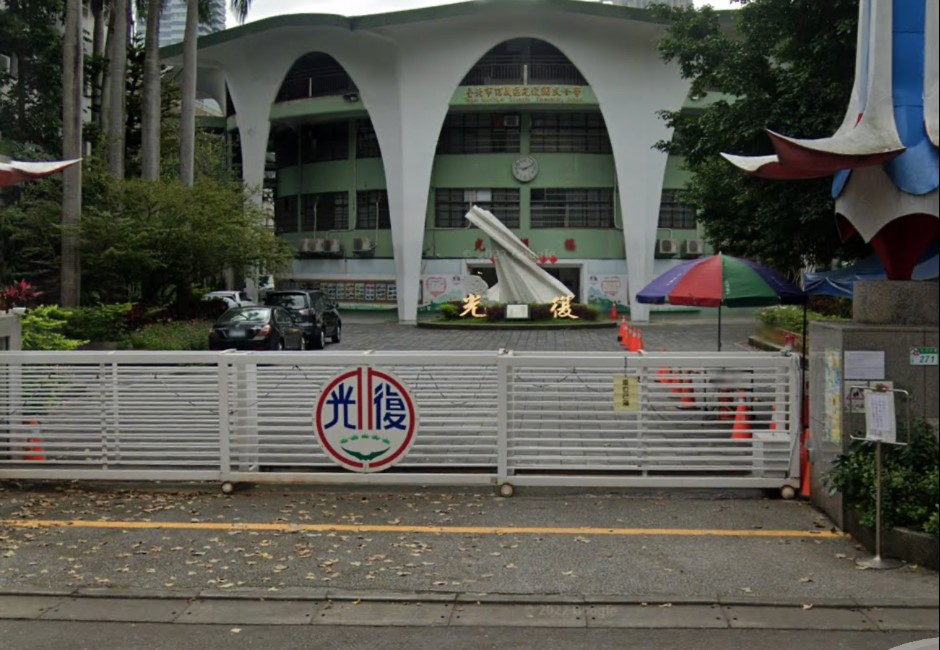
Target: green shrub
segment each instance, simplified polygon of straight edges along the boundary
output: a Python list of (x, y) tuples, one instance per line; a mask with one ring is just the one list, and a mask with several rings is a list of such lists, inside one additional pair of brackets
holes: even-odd
[(576, 303), (572, 305), (572, 314), (578, 317), (579, 319), (592, 322), (596, 321), (600, 318), (601, 312), (599, 309), (591, 305)]
[(159, 323), (154, 323), (143, 327), (139, 330), (128, 335), (126, 341), (134, 350), (166, 350), (170, 351), (187, 350), (208, 350), (208, 333), (213, 322), (204, 320), (190, 320)]
[(506, 306), (503, 304), (498, 304), (494, 305), (486, 306), (486, 319), (490, 322), (502, 322), (506, 320)]
[(118, 341), (123, 339), (127, 332), (127, 315), (132, 305), (128, 304), (113, 304), (90, 307), (83, 307), (69, 310), (67, 321), (63, 333), (69, 337), (94, 341)]
[[(777, 328), (796, 333), (801, 333), (803, 322), (803, 306), (777, 305), (761, 309), (757, 315), (758, 320), (768, 327)], [(807, 321), (846, 320), (840, 316), (829, 316), (813, 311), (807, 311)]]
[[(904, 446), (882, 445), (883, 460), (882, 523), (885, 527), (907, 527), (937, 534), (938, 513), (940, 509), (940, 474), (938, 470), (938, 444), (935, 432), (927, 422), (920, 420), (913, 424), (910, 444)], [(836, 459), (831, 470), (823, 480), (830, 493), (841, 491), (848, 506), (859, 511), (862, 525), (875, 526), (876, 444), (854, 440), (847, 451)], [(906, 434), (901, 431), (899, 426), (898, 440), (906, 440)]]
[(49, 350), (64, 351), (73, 350), (89, 341), (69, 337), (63, 333), (70, 315), (70, 311), (56, 306), (41, 306), (29, 310), (23, 317), (22, 326), (22, 342), (24, 350)]
[(440, 313), (444, 319), (450, 320), (457, 319), (462, 310), (459, 306), (453, 303), (446, 303), (440, 306)]

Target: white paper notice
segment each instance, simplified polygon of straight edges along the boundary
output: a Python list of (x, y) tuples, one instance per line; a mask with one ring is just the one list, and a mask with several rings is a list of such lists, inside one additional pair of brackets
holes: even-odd
[(884, 351), (844, 351), (844, 379), (853, 379), (880, 380), (885, 378), (885, 355)]
[(895, 401), (893, 392), (869, 391), (865, 392), (866, 423), (867, 427), (866, 438), (873, 441), (880, 441), (894, 444), (896, 439)]

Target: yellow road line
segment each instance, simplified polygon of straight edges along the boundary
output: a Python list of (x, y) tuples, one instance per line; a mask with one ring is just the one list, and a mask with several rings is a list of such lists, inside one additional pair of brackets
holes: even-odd
[(31, 528), (71, 528), (190, 530), (300, 532), (394, 533), (414, 533), (504, 535), (518, 534), (547, 535), (657, 536), (696, 537), (777, 537), (800, 538), (838, 538), (844, 535), (838, 532), (802, 530), (633, 528), (473, 526), (383, 525), (263, 523), (216, 522), (169, 522), (145, 521), (78, 520), (0, 520), (0, 527)]

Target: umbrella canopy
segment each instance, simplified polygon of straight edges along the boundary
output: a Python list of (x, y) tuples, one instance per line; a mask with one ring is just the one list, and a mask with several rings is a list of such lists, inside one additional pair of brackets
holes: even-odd
[(76, 163), (79, 159), (65, 161), (43, 162), (0, 161), (0, 188), (20, 183), (25, 181), (50, 175)]
[(806, 304), (808, 295), (773, 270), (749, 260), (718, 254), (683, 263), (669, 269), (636, 294), (639, 303), (681, 305), (705, 307), (732, 307), (765, 306), (777, 304)]

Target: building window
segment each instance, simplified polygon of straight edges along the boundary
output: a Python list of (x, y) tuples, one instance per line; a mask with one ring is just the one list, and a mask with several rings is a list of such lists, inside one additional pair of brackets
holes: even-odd
[(612, 150), (603, 116), (599, 112), (587, 113), (547, 113), (533, 112), (532, 117), (530, 149), (534, 153), (579, 153), (610, 154)]
[(438, 141), (437, 154), (509, 153), (521, 152), (521, 122), (519, 114), (469, 113), (447, 115)]
[(695, 229), (696, 225), (696, 212), (694, 207), (688, 204), (681, 202), (681, 192), (677, 190), (663, 190), (661, 197), (661, 201), (659, 215), (659, 228), (687, 229)]
[(275, 156), (275, 163), (276, 169), (282, 169), (288, 167), (292, 167), (298, 165), (298, 136), (296, 131), (288, 129), (284, 130), (276, 130), (272, 136)]
[(374, 158), (381, 157), (381, 153), (378, 140), (373, 125), (370, 121), (358, 121), (357, 133), (356, 158)]
[(520, 195), (518, 189), (502, 188), (500, 189), (437, 189), (435, 193), (435, 227), (440, 228), (464, 228), (470, 224), (465, 217), (471, 206), (476, 205), (493, 213), (505, 225), (510, 228), (518, 228), (520, 221)]
[(533, 228), (612, 228), (614, 224), (614, 195), (612, 189), (531, 189), (531, 224)]
[(357, 191), (357, 229), (371, 228), (390, 229), (390, 216), (387, 192), (386, 190)]
[(333, 230), (344, 230), (349, 228), (348, 192), (327, 192), (315, 194), (305, 194), (302, 198), (302, 208), (301, 231), (317, 233)]
[(353, 92), (358, 92), (355, 84), (340, 64), (332, 57), (323, 53), (316, 52), (304, 55), (296, 61), (286, 75), (277, 95), (275, 102), (317, 97), (342, 95)]
[(349, 159), (348, 122), (337, 123), (309, 126), (303, 127), (301, 133), (301, 158), (303, 163), (314, 163)]
[(274, 204), (274, 217), (275, 233), (279, 234), (297, 232), (297, 197), (292, 195), (278, 198)]

